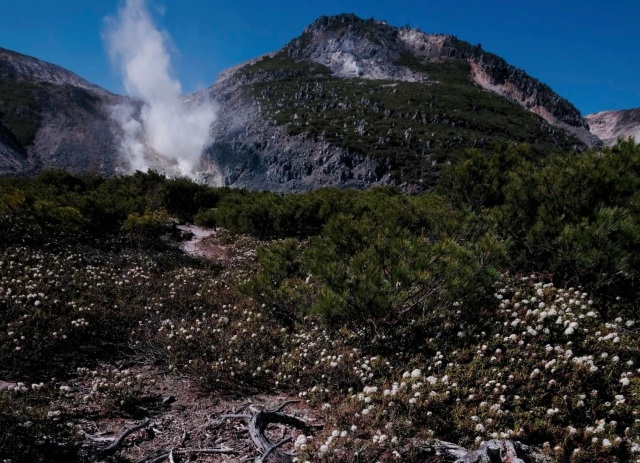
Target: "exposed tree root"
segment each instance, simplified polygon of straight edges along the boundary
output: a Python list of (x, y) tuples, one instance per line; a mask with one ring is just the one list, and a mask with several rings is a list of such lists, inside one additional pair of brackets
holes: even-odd
[(470, 451), (458, 445), (449, 442), (437, 441), (416, 443), (416, 446), (436, 455), (441, 455), (448, 458), (455, 463), (549, 463), (553, 460), (535, 448), (526, 445), (516, 441), (506, 440), (490, 440), (476, 450)]
[(281, 446), (294, 440), (292, 436), (284, 437), (276, 443), (272, 442), (265, 434), (269, 425), (278, 424), (297, 429), (303, 432), (307, 435), (311, 432), (311, 426), (304, 421), (291, 415), (280, 412), (288, 405), (298, 401), (287, 401), (275, 409), (266, 411), (251, 409), (252, 414), (237, 414), (223, 415), (224, 419), (237, 418), (248, 419), (248, 430), (251, 440), (262, 454), (254, 459), (255, 463), (264, 463), (269, 459), (274, 462), (281, 463), (289, 463), (293, 461), (295, 454), (282, 450)]
[[(282, 412), (285, 407), (298, 401), (288, 401), (271, 410), (260, 410), (247, 403), (232, 413), (220, 415), (216, 418), (209, 416), (207, 424), (202, 426), (210, 430), (220, 428), (226, 420), (243, 419), (248, 423), (237, 430), (241, 433), (248, 433), (250, 439), (261, 455), (255, 456), (248, 456), (242, 459), (259, 463), (291, 463), (295, 457), (295, 453), (283, 449), (284, 445), (293, 441), (295, 435), (291, 433), (292, 428), (309, 435), (317, 425), (311, 425), (296, 417)], [(175, 463), (178, 456), (203, 454), (231, 454), (236, 455), (247, 452), (246, 448), (242, 450), (231, 448), (223, 445), (226, 438), (216, 440), (213, 447), (207, 448), (185, 448), (185, 443), (190, 440), (189, 434), (184, 429), (177, 445), (170, 446), (163, 446), (141, 460), (137, 463), (160, 463), (166, 461)], [(147, 418), (142, 422), (125, 430), (118, 436), (114, 438), (101, 436), (86, 436), (92, 442), (110, 442), (108, 446), (98, 452), (97, 459), (101, 460), (114, 454), (128, 436), (135, 432), (151, 425), (151, 421)], [(274, 443), (267, 434), (271, 431), (270, 425), (277, 425), (281, 427), (282, 437)]]
[[(144, 421), (130, 428), (125, 429), (119, 436), (111, 440), (111, 444), (99, 452), (100, 457), (105, 457), (113, 454), (118, 448), (122, 443), (127, 436), (150, 425), (150, 421), (147, 417)], [(105, 438), (97, 438), (89, 437), (89, 439), (96, 441), (101, 441)]]

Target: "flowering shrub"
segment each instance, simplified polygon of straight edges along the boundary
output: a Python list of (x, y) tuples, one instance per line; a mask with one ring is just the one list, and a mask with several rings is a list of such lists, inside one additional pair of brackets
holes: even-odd
[[(116, 369), (102, 368), (92, 371), (82, 366), (77, 372), (77, 378), (81, 380), (87, 378), (90, 382), (90, 390), (80, 398), (85, 403), (96, 405), (100, 413), (104, 414), (113, 413), (135, 416), (144, 415), (145, 411), (141, 408), (144, 402), (150, 399), (144, 394), (144, 386), (153, 381), (145, 378), (140, 374), (135, 374), (129, 369), (120, 370)], [(69, 390), (69, 385), (60, 387)]]
[[(231, 289), (216, 293), (226, 303), (191, 318), (158, 320), (156, 342), (165, 346), (172, 369), (194, 375), (212, 390), (277, 390), (294, 393), (323, 414), (326, 426), (321, 434), (296, 441), (301, 461), (347, 461), (396, 459), (399, 455), (414, 462), (426, 458), (420, 443), (433, 439), (452, 441), (472, 449), (490, 438), (512, 439), (539, 446), (556, 461), (630, 460), (640, 445), (640, 430), (637, 420), (640, 389), (637, 320), (619, 318), (611, 323), (603, 320), (596, 305), (583, 290), (558, 288), (538, 275), (516, 278), (504, 275), (496, 286), (493, 305), (482, 314), (489, 322), (477, 324), (466, 318), (473, 311), (456, 304), (453, 309), (431, 319), (430, 337), (423, 338), (415, 348), (393, 352), (384, 349), (375, 355), (359, 334), (348, 330), (330, 331), (308, 316), (299, 320), (294, 330), (269, 317), (269, 308), (253, 305)], [(444, 333), (456, 340), (442, 343)], [(402, 346), (392, 336), (387, 342)]]
[[(326, 406), (328, 420), (339, 429), (352, 430), (345, 439), (322, 443), (321, 435), (312, 446), (318, 453), (349, 462), (354, 449), (365, 449), (379, 459), (394, 452), (403, 452), (419, 439), (435, 438), (459, 443), (471, 448), (490, 438), (519, 440), (531, 444), (544, 445), (544, 450), (557, 461), (610, 461), (616, 458), (624, 461), (639, 457), (640, 429), (637, 416), (640, 403), (640, 370), (638, 366), (638, 333), (635, 329), (636, 321), (621, 318), (612, 323), (604, 322), (586, 293), (574, 289), (562, 290), (533, 276), (515, 279), (506, 277), (498, 285), (491, 329), (474, 335), (461, 327), (458, 336), (467, 339), (463, 348), (443, 350), (437, 338), (424, 339), (424, 355), (400, 356), (382, 374), (358, 375), (356, 367), (351, 374), (361, 384), (346, 395), (318, 393), (327, 389), (326, 374), (316, 378), (316, 384), (300, 394), (319, 406)], [(442, 320), (443, 324), (450, 322), (462, 327), (463, 320)], [(376, 358), (374, 362), (385, 363), (383, 359)]]

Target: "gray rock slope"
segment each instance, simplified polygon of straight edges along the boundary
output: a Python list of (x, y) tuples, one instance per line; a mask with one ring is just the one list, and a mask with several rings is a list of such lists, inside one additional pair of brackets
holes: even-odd
[(107, 175), (115, 173), (120, 162), (118, 155), (120, 127), (110, 118), (110, 107), (123, 101), (125, 97), (115, 95), (56, 65), (0, 48), (0, 174), (22, 174), (36, 172), (45, 167), (61, 168), (73, 172), (92, 171)]

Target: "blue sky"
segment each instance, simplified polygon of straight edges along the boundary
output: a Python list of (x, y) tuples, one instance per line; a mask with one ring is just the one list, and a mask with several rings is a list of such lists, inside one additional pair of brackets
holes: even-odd
[[(426, 0), (342, 0), (311, 1), (289, 0), (147, 0), (158, 26), (170, 36), (173, 44), (172, 69), (187, 92), (212, 85), (219, 72), (228, 67), (267, 52), (280, 48), (320, 15), (353, 12), (364, 18), (384, 19), (396, 26), (411, 25), (427, 32), (452, 34), (501, 56), (511, 63), (544, 82), (573, 103), (585, 114), (602, 110), (640, 107), (640, 0), (538, 0), (534, 1)], [(120, 0), (2, 0), (0, 23), (0, 46), (61, 65), (114, 92), (123, 93), (121, 78), (111, 65), (101, 37), (105, 17), (117, 13)]]

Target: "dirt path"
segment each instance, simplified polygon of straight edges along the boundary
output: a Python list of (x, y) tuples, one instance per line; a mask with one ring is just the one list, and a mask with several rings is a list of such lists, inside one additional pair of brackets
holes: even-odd
[(215, 234), (216, 230), (201, 227), (194, 225), (178, 225), (177, 228), (184, 232), (191, 233), (192, 237), (191, 239), (182, 243), (181, 248), (188, 254), (199, 257), (209, 257), (206, 244), (203, 242), (206, 238)]
[(229, 247), (220, 244), (216, 242), (217, 231), (213, 229), (201, 227), (194, 225), (178, 225), (178, 229), (192, 235), (191, 239), (182, 243), (181, 248), (184, 252), (192, 256), (199, 257), (214, 261), (220, 264), (225, 264), (230, 258), (230, 251)]
[(218, 228), (217, 230), (191, 225), (178, 225), (178, 229), (191, 235), (191, 238), (181, 243), (180, 247), (186, 253), (192, 256), (209, 260), (223, 267), (228, 267), (243, 266), (255, 258), (255, 250), (258, 246), (258, 242), (255, 239), (245, 235), (231, 236), (223, 229)]

